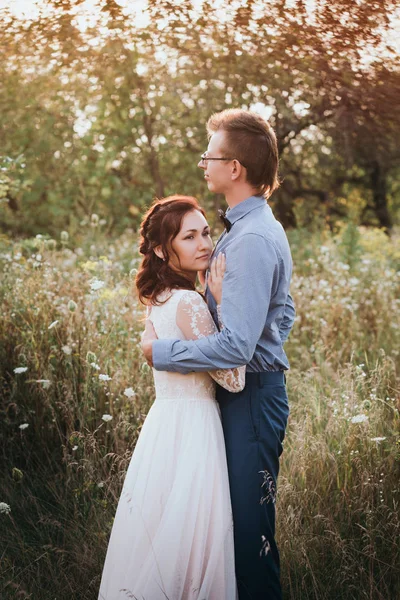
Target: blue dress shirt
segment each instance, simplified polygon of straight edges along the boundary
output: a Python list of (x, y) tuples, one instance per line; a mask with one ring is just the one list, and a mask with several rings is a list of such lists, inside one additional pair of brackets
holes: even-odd
[[(287, 370), (289, 365), (283, 346), (293, 325), (295, 315), (294, 304), (289, 292), (289, 288), (292, 271), (292, 261), (288, 241), (283, 227), (275, 218), (266, 200), (259, 196), (252, 196), (226, 212), (226, 216), (232, 224), (231, 230), (222, 234), (214, 250), (215, 255), (224, 252), (226, 256), (226, 271), (224, 276), (221, 309), (224, 328), (213, 335), (192, 341), (164, 339), (153, 341), (153, 364), (156, 369), (184, 373), (231, 368), (246, 364), (248, 372)], [(206, 289), (206, 298), (212, 316), (217, 324), (216, 303), (210, 292)]]

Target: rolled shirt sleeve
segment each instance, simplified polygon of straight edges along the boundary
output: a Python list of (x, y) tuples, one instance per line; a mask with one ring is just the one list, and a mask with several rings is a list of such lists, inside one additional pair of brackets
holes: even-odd
[(289, 336), (291, 330), (295, 321), (296, 311), (295, 313), (295, 308), (292, 296), (288, 294), (283, 317), (279, 328), (279, 332), (282, 343), (286, 342)]

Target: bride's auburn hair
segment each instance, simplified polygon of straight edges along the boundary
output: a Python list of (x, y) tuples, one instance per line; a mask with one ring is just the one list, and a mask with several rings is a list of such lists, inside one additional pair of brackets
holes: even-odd
[[(171, 244), (178, 234), (181, 228), (183, 218), (187, 213), (197, 210), (205, 216), (205, 212), (200, 206), (196, 198), (188, 196), (174, 195), (160, 200), (156, 199), (144, 216), (140, 228), (140, 234), (139, 251), (143, 256), (135, 281), (140, 301), (144, 304), (161, 304), (156, 299), (163, 291), (171, 289), (184, 289), (195, 290), (195, 286), (191, 280), (169, 266), (169, 259), (171, 252), (174, 252)], [(154, 250), (157, 246), (161, 249), (165, 260), (157, 256)]]

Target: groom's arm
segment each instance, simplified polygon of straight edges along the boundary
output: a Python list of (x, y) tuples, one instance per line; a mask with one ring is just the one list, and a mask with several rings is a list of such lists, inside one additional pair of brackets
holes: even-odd
[(279, 327), (279, 332), (282, 344), (287, 341), (289, 335), (295, 321), (296, 314), (293, 299), (290, 294), (288, 294), (283, 317)]
[(232, 242), (226, 249), (227, 267), (223, 283), (222, 316), (225, 328), (215, 334), (195, 341), (173, 340), (164, 339), (153, 341), (152, 352), (153, 364), (156, 369), (184, 373), (217, 369), (233, 368), (248, 363), (251, 359), (266, 322), (272, 291), (277, 284), (278, 274), (278, 259), (276, 250), (272, 243), (257, 234), (247, 234)]

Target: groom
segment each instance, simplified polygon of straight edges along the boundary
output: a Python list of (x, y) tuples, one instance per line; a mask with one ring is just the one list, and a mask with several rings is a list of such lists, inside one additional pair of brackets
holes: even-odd
[[(277, 600), (281, 598), (278, 551), (275, 540), (275, 503), (279, 461), (289, 412), (284, 375), (289, 366), (283, 346), (293, 325), (295, 313), (289, 290), (292, 268), (291, 254), (284, 230), (274, 217), (266, 200), (278, 186), (278, 152), (275, 134), (268, 123), (257, 114), (237, 109), (214, 114), (207, 123), (209, 144), (199, 163), (210, 191), (224, 194), (229, 207), (224, 218), (225, 230), (217, 243), (214, 254), (225, 253), (226, 263), (221, 310), (224, 329), (214, 335), (194, 341), (157, 340), (152, 332), (145, 332), (142, 343), (144, 354), (156, 369), (184, 373), (236, 367), (246, 363), (246, 386), (242, 392), (231, 393), (218, 386), (217, 397), (221, 410), (226, 447), (234, 525), (236, 573), (240, 600)], [(210, 293), (206, 291), (207, 302), (216, 324), (217, 318), (215, 301)]]

